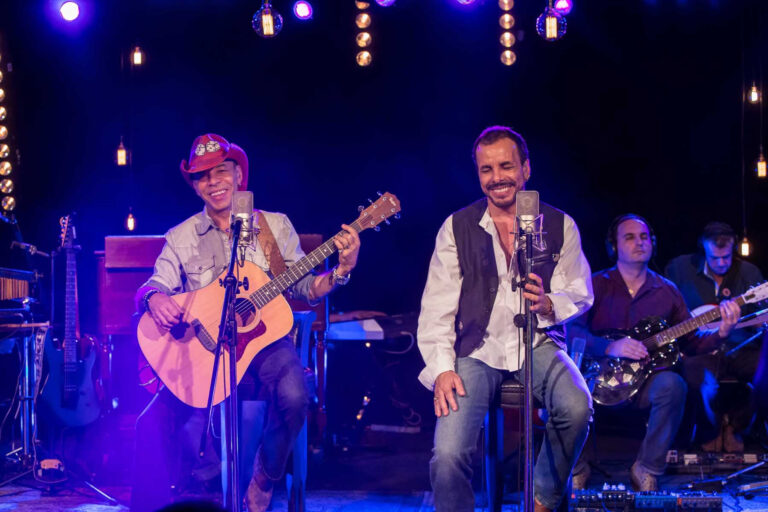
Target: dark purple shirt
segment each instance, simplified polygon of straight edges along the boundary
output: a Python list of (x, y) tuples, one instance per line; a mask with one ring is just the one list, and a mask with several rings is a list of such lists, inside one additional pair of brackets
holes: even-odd
[[(640, 321), (650, 316), (661, 317), (671, 327), (689, 318), (690, 314), (683, 297), (675, 285), (670, 281), (649, 269), (644, 283), (633, 298), (617, 268), (613, 267), (593, 274), (592, 278), (594, 301), (592, 308), (574, 321), (572, 328), (581, 333), (584, 329), (593, 334), (607, 330), (616, 329), (625, 331), (630, 329)], [(695, 331), (679, 341), (686, 351), (700, 352), (707, 351), (719, 338), (717, 332)], [(598, 356), (605, 355), (605, 350), (610, 340), (592, 335), (587, 335), (586, 352)]]

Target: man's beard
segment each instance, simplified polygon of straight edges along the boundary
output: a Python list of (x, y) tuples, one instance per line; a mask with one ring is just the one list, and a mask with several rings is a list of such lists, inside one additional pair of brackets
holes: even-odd
[[(517, 188), (517, 183), (512, 180), (494, 184), (492, 187), (487, 187), (486, 197), (498, 208), (507, 208), (515, 204), (516, 200), (516, 194), (519, 190)], [(509, 186), (515, 188), (515, 194), (512, 194), (510, 199), (502, 201), (496, 200), (493, 198), (491, 196), (492, 191), (497, 188), (503, 187), (504, 186)]]

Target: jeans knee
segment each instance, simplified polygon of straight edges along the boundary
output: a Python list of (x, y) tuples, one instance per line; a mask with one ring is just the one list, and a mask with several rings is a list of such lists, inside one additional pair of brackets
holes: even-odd
[(586, 428), (592, 415), (592, 405), (590, 395), (585, 391), (580, 391), (577, 393), (569, 394), (568, 399), (556, 404), (553, 411), (549, 411), (554, 421), (567, 424), (577, 428)]
[(687, 385), (684, 379), (677, 373), (669, 371), (665, 371), (658, 374), (653, 384), (655, 389), (655, 393), (656, 397), (665, 403), (670, 404), (681, 405), (685, 402), (687, 391)]
[(278, 399), (278, 407), (284, 417), (299, 420), (303, 422), (308, 410), (309, 404), (309, 398), (305, 386), (295, 386), (282, 390)]

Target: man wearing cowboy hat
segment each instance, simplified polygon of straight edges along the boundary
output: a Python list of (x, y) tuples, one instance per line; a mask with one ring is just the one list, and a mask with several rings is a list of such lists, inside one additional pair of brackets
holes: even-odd
[[(155, 264), (153, 276), (137, 291), (136, 302), (138, 311), (147, 311), (161, 328), (169, 329), (181, 322), (184, 310), (169, 296), (206, 287), (228, 267), (231, 244), (228, 233), (233, 192), (247, 189), (248, 163), (245, 151), (215, 133), (198, 136), (193, 143), (189, 160), (181, 163), (182, 176), (204, 202), (204, 210), (166, 232), (165, 245)], [(282, 477), (290, 451), (304, 421), (308, 405), (308, 396), (302, 367), (291, 342), (284, 338), (268, 346), (256, 355), (240, 385), (244, 395), (269, 402), (262, 442), (256, 456), (253, 475), (244, 500), (250, 512), (267, 510), (274, 482)], [(162, 390), (137, 420), (137, 442), (136, 475), (132, 497), (132, 510), (153, 510), (171, 501), (171, 464), (178, 465), (181, 455), (173, 448), (179, 444), (179, 437), (193, 424), (204, 425), (205, 419), (200, 422), (201, 410), (186, 406), (167, 391)], [(339, 263), (333, 270), (317, 275), (309, 274), (292, 286), (291, 295), (311, 303), (330, 293), (336, 286), (346, 284), (357, 261), (360, 244), (358, 233), (350, 226), (342, 225), (344, 233), (333, 240), (339, 252)], [(260, 211), (286, 265), (290, 266), (304, 256), (299, 244), (299, 237), (285, 214)], [(269, 274), (275, 251), (261, 247), (255, 240), (245, 251), (245, 258)]]

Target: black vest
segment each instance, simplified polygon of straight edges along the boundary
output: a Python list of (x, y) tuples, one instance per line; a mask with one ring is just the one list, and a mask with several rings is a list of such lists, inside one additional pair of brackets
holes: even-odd
[[(492, 237), (478, 224), (487, 209), (487, 199), (483, 198), (453, 214), (452, 222), (462, 280), (461, 292), (455, 326), (456, 336), (455, 350), (458, 357), (465, 357), (481, 345), (488, 325), (499, 282), (492, 241)], [(543, 237), (546, 247), (542, 250), (534, 247), (534, 259), (533, 272), (542, 278), (546, 293), (550, 292), (550, 281), (558, 261), (563, 243), (564, 213), (548, 204), (540, 203), (540, 211), (543, 215)], [(553, 338), (560, 337), (549, 328), (548, 333), (554, 334)]]

